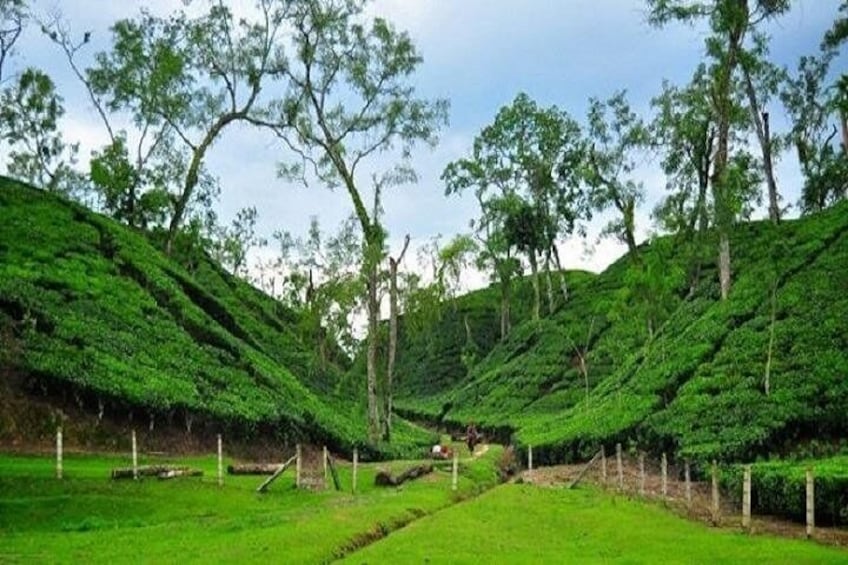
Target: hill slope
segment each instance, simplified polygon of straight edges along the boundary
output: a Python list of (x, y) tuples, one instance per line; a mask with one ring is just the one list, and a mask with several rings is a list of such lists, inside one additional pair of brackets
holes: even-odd
[(144, 236), (109, 219), (45, 193), (0, 177), (0, 333), (4, 341), (0, 367), (21, 376), (19, 386), (30, 394), (74, 398), (86, 411), (121, 417), (133, 413), (145, 423), (172, 421), (191, 429), (206, 426), (247, 437), (261, 433), (283, 439), (308, 437), (342, 450), (365, 441), (364, 419), (355, 404), (319, 394), (341, 371), (334, 366), (323, 367), (297, 334), (298, 316), (201, 257), (187, 270), (161, 253)]
[[(818, 216), (785, 222), (776, 228), (763, 222), (739, 225), (732, 239), (734, 283), (729, 300), (720, 302), (711, 242), (703, 249), (700, 283), (691, 290), (686, 283), (687, 251), (670, 238), (662, 238), (642, 251), (645, 265), (662, 272), (667, 295), (663, 323), (651, 337), (645, 329), (643, 310), (631, 289), (637, 273), (627, 257), (575, 290), (569, 303), (555, 315), (536, 322), (524, 322), (452, 387), (427, 394), (405, 395), (396, 404), (408, 413), (457, 425), (473, 419), (491, 431), (510, 433), (521, 446), (533, 445), (536, 461), (562, 461), (586, 456), (603, 444), (610, 446), (619, 441), (640, 447), (695, 458), (749, 459), (757, 455), (785, 451), (807, 439), (834, 440), (848, 433), (848, 239), (848, 204), (842, 204)], [(769, 394), (765, 392), (764, 380), (774, 315)], [(584, 354), (586, 373), (581, 372), (578, 351)]]

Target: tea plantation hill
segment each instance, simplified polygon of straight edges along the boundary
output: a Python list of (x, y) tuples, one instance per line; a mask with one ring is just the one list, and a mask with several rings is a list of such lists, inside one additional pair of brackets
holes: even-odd
[[(799, 450), (835, 451), (848, 431), (848, 205), (843, 203), (820, 214), (774, 226), (764, 221), (739, 225), (732, 236), (733, 286), (729, 299), (721, 302), (713, 253), (715, 242), (706, 242), (699, 261), (692, 263), (693, 252), (667, 236), (640, 250), (647, 270), (663, 275), (642, 294), (666, 298), (651, 305), (661, 322), (650, 339), (646, 321), (647, 304), (628, 290), (639, 277), (629, 258), (622, 258), (597, 277), (576, 276), (570, 299), (557, 312), (536, 322), (528, 320), (525, 300), (522, 319), (504, 342), (498, 342), (498, 295), (492, 288), (460, 297), (428, 334), (405, 331), (398, 354), (398, 408), (403, 414), (458, 428), (472, 420), (495, 436), (510, 437), (524, 450), (532, 444), (536, 462), (549, 463), (585, 459), (603, 444), (610, 450), (615, 443), (697, 460), (744, 461), (761, 456), (798, 454)], [(469, 371), (461, 361), (466, 314), (471, 323), (479, 358)], [(769, 395), (763, 389), (773, 313), (774, 325)], [(700, 283), (690, 288), (686, 276), (700, 262)], [(587, 341), (585, 377), (576, 351), (585, 349)]]
[[(131, 413), (141, 427), (166, 425), (210, 434), (219, 431), (246, 439), (262, 437), (293, 441), (301, 437), (347, 452), (366, 438), (364, 410), (332, 392), (332, 383), (338, 383), (347, 362), (341, 356), (324, 367), (299, 333), (299, 316), (221, 269), (203, 255), (177, 264), (159, 251), (145, 235), (70, 202), (0, 176), (0, 375), (3, 381), (0, 396), (17, 396), (67, 409), (68, 404), (90, 416), (105, 413), (106, 420), (127, 423)], [(41, 430), (21, 429), (21, 415), (8, 412), (9, 401), (0, 402), (0, 443), (53, 434), (52, 423)], [(396, 433), (395, 450), (431, 441), (430, 435), (401, 422)]]

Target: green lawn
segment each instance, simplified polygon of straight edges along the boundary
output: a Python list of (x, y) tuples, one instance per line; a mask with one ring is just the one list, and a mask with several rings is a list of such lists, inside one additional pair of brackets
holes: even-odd
[(703, 525), (681, 519), (655, 505), (625, 499), (591, 489), (566, 490), (541, 488), (528, 485), (504, 485), (486, 493), (476, 499), (454, 506), (435, 515), (427, 517), (348, 557), (350, 563), (518, 563), (609, 562), (644, 563), (848, 563), (848, 551), (821, 546), (813, 542), (746, 535), (712, 529)]
[[(254, 492), (262, 477), (226, 477), (222, 489), (215, 483), (215, 458), (183, 458), (179, 462), (204, 469), (205, 477), (170, 480), (112, 481), (107, 477), (111, 467), (128, 465), (127, 458), (67, 455), (64, 481), (53, 479), (53, 460), (49, 457), (0, 455), (0, 562), (212, 562), (319, 563), (344, 554), (354, 563), (623, 561), (628, 562), (848, 562), (848, 552), (805, 541), (743, 536), (684, 521), (654, 505), (630, 501), (593, 490), (564, 491), (510, 484), (490, 490), (474, 500), (463, 500), (495, 484), (493, 461), (500, 455), (500, 448), (492, 448), (483, 458), (462, 461), (458, 495), (452, 492), (447, 468), (396, 489), (378, 489), (372, 485), (379, 463), (362, 466), (357, 495), (350, 494), (350, 467), (339, 466), (345, 493), (295, 491), (293, 474), (286, 473), (264, 496)], [(367, 548), (351, 553), (357, 547), (403, 525), (408, 525)], [(395, 462), (390, 465), (396, 472), (412, 462)]]
[[(294, 491), (294, 476), (287, 471), (263, 496), (253, 492), (263, 477), (225, 477), (224, 488), (217, 487), (215, 458), (182, 459), (178, 462), (204, 469), (205, 477), (169, 480), (113, 481), (107, 478), (112, 467), (129, 465), (127, 458), (66, 456), (64, 481), (55, 480), (52, 458), (0, 455), (0, 562), (225, 562), (323, 562), (332, 558), (357, 539), (435, 511), (496, 483), (492, 460), (500, 451), (493, 448), (487, 456), (461, 466), (458, 495), (450, 490), (450, 471), (439, 471), (394, 490), (373, 487), (377, 464), (361, 466), (356, 495), (350, 494), (350, 467), (340, 467), (341, 482), (347, 493)], [(390, 465), (403, 470), (409, 463), (395, 462)]]

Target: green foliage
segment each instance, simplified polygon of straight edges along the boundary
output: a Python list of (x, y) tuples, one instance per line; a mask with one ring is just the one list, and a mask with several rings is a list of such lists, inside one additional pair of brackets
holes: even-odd
[[(741, 460), (781, 453), (802, 439), (842, 437), (848, 430), (843, 407), (847, 404), (848, 334), (843, 320), (848, 318), (848, 274), (842, 266), (848, 262), (848, 214), (843, 203), (819, 215), (774, 226), (766, 221), (741, 225), (730, 234), (735, 251), (735, 288), (726, 302), (718, 302), (717, 268), (707, 260), (696, 266), (702, 275), (696, 285), (684, 276), (690, 269), (691, 251), (672, 237), (658, 238), (641, 250), (641, 266), (622, 258), (603, 273), (573, 284), (572, 298), (557, 313), (538, 322), (523, 320), (502, 343), (477, 338), (485, 329), (474, 331), (481, 358), (468, 373), (461, 365), (462, 317), (445, 318), (434, 328), (429, 352), (423, 343), (405, 341), (399, 352), (404, 395), (396, 403), (407, 412), (458, 426), (470, 419), (505, 440), (511, 435), (522, 449), (532, 443), (536, 460), (545, 463), (589, 457), (599, 446), (632, 441), (644, 448), (699, 460)], [(496, 312), (494, 288), (458, 298), (458, 309), (488, 297), (490, 317)], [(766, 395), (765, 372), (773, 332), (769, 391)], [(465, 310), (471, 319), (486, 310)], [(581, 371), (580, 356), (585, 358), (586, 375)], [(646, 320), (653, 319), (652, 331), (646, 331)]]
[(10, 175), (45, 187), (51, 191), (71, 194), (79, 188), (80, 178), (71, 166), (76, 162), (77, 145), (66, 145), (58, 128), (58, 123), (64, 113), (63, 100), (57, 93), (52, 79), (38, 69), (28, 68), (22, 72), (15, 85), (3, 91), (0, 97), (0, 138), (11, 147), (8, 167)]
[[(813, 460), (759, 462), (752, 465), (751, 483), (752, 487), (752, 510), (757, 513), (787, 517), (800, 522), (806, 521), (806, 469), (813, 469), (815, 484), (815, 492), (816, 524), (822, 526), (828, 525), (835, 526), (848, 524), (848, 456), (838, 456), (827, 459)], [(743, 466), (736, 465), (723, 471), (720, 482), (724, 488), (741, 496), (744, 470)]]
[[(0, 264), (0, 311), (13, 319), (22, 346), (16, 365), (40, 387), (55, 393), (75, 392), (92, 411), (101, 399), (110, 413), (145, 412), (157, 417), (200, 418), (247, 437), (265, 429), (281, 438), (305, 436), (346, 451), (365, 442), (365, 428), (358, 420), (358, 407), (349, 399), (317, 396), (324, 383), (338, 380), (341, 369), (330, 363), (321, 363), (298, 329), (299, 315), (229, 275), (207, 259), (195, 257), (192, 273), (167, 258), (142, 236), (103, 217), (7, 179), (0, 179), (0, 237), (3, 260)], [(423, 431), (408, 429), (394, 449), (404, 450), (404, 441), (424, 444), (431, 439)]]

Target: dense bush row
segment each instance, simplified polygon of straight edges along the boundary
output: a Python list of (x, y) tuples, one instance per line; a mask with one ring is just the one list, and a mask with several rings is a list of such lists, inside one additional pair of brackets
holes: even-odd
[[(404, 397), (398, 404), (408, 411), (458, 425), (471, 419), (489, 428), (512, 428), (519, 446), (533, 445), (536, 460), (553, 462), (588, 456), (600, 446), (620, 441), (697, 460), (750, 460), (757, 456), (786, 454), (800, 441), (816, 437), (839, 437), (848, 433), (848, 323), (848, 205), (843, 204), (818, 215), (773, 226), (766, 222), (739, 225), (732, 240), (734, 283), (729, 300), (720, 302), (713, 252), (715, 242), (706, 242), (701, 254), (699, 284), (691, 289), (682, 274), (691, 272), (691, 253), (667, 237), (642, 250), (645, 263), (658, 262), (668, 273), (664, 285), (671, 290), (667, 313), (659, 329), (650, 337), (632, 297), (633, 266), (626, 257), (573, 292), (570, 301), (554, 315), (537, 322), (525, 321), (452, 387), (429, 395)], [(583, 343), (592, 328), (586, 376), (574, 365), (574, 349)], [(768, 395), (764, 389), (768, 352), (774, 318)], [(487, 308), (497, 311), (493, 294)]]
[[(806, 518), (806, 469), (813, 469), (815, 484), (815, 494), (816, 524), (824, 526), (843, 525), (848, 524), (848, 456), (838, 456), (822, 460), (767, 462), (752, 464), (751, 480), (752, 488), (752, 511), (756, 513), (786, 517), (803, 522)], [(722, 487), (733, 493), (740, 501), (742, 492), (743, 466), (737, 465), (724, 470), (722, 474)]]
[[(37, 382), (35, 388), (72, 392), (79, 397), (101, 402), (109, 409), (137, 410), (153, 417), (207, 418), (239, 430), (279, 429), (281, 435), (308, 435), (343, 450), (365, 442), (365, 419), (354, 402), (320, 397), (317, 391), (328, 381), (337, 380), (344, 367), (320, 364), (311, 348), (297, 335), (297, 316), (200, 256), (189, 271), (162, 254), (142, 235), (76, 205), (0, 177), (0, 307), (20, 344), (20, 351), (11, 362)], [(429, 442), (425, 433), (409, 427), (404, 437)]]

